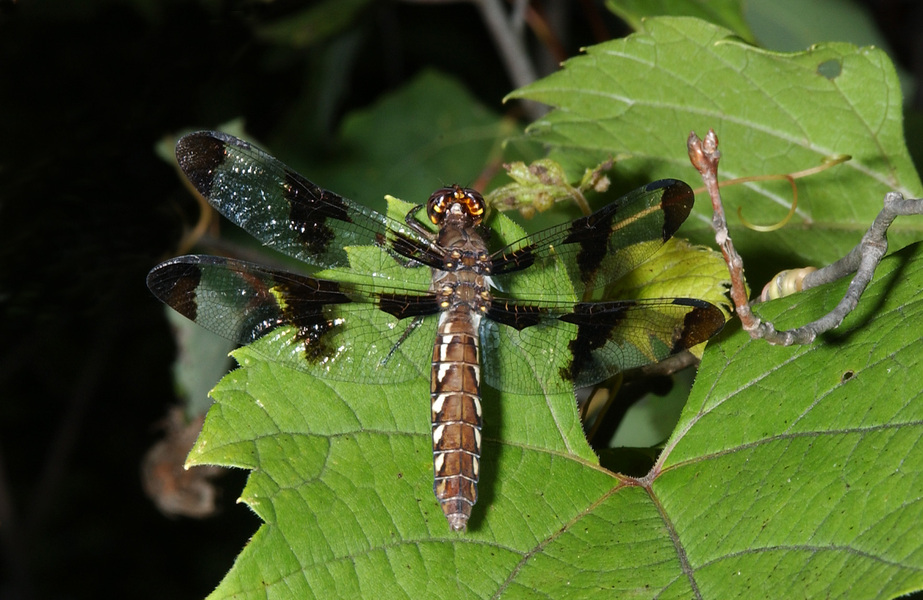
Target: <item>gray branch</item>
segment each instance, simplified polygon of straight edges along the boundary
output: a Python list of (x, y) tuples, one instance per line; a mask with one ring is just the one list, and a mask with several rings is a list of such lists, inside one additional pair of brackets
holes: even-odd
[[(728, 266), (731, 280), (731, 297), (743, 327), (754, 339), (764, 339), (770, 343), (778, 345), (809, 344), (820, 334), (838, 327), (849, 313), (853, 311), (871, 280), (878, 265), (887, 252), (887, 231), (897, 216), (923, 214), (923, 199), (904, 199), (900, 193), (890, 192), (885, 195), (883, 208), (858, 245), (843, 258), (823, 269), (791, 276), (804, 279), (794, 282), (777, 281), (774, 285), (778, 289), (787, 286), (797, 289), (810, 289), (836, 280), (855, 272), (844, 296), (834, 309), (819, 319), (798, 328), (780, 331), (770, 322), (763, 321), (753, 314), (746, 293), (742, 259), (736, 251), (728, 231), (717, 181), (717, 168), (720, 157), (715, 132), (711, 129), (703, 142), (692, 132), (687, 143), (690, 159), (701, 175), (711, 198), (713, 207), (713, 227), (716, 233), (716, 241), (721, 248)], [(781, 273), (777, 280), (784, 280), (788, 275)]]

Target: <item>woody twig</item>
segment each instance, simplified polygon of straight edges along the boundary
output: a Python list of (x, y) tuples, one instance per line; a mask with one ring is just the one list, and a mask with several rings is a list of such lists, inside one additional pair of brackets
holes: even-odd
[(905, 199), (898, 191), (885, 194), (883, 208), (858, 245), (840, 260), (819, 270), (805, 269), (780, 273), (764, 292), (763, 298), (775, 297), (786, 292), (812, 288), (855, 273), (844, 296), (835, 308), (821, 318), (798, 328), (778, 331), (771, 322), (763, 321), (752, 312), (747, 294), (743, 270), (743, 261), (735, 249), (728, 230), (718, 183), (717, 172), (720, 155), (717, 137), (712, 129), (703, 141), (693, 131), (688, 138), (687, 147), (691, 162), (700, 173), (712, 202), (713, 210), (713, 226), (718, 244), (728, 265), (731, 281), (731, 298), (744, 330), (755, 339), (764, 339), (773, 344), (780, 345), (808, 344), (820, 334), (838, 327), (846, 316), (856, 307), (862, 294), (870, 282), (879, 263), (886, 253), (888, 246), (886, 234), (896, 216), (923, 214), (923, 199)]

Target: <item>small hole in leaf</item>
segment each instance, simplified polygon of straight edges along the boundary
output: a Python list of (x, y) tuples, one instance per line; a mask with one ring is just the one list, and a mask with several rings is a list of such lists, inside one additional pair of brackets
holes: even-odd
[(853, 378), (854, 374), (854, 371), (850, 370), (846, 370), (841, 377), (841, 383), (844, 383), (849, 380)]
[(834, 79), (840, 75), (842, 71), (842, 66), (840, 61), (835, 59), (830, 59), (819, 64), (817, 68), (817, 73), (830, 80)]

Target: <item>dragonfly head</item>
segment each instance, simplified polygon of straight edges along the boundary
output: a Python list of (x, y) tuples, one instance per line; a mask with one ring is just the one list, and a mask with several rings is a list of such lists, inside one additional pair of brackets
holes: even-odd
[(486, 209), (486, 203), (481, 194), (472, 188), (464, 188), (456, 184), (452, 186), (439, 189), (431, 195), (427, 203), (427, 214), (432, 223), (440, 226), (448, 218), (465, 220), (465, 224), (476, 225), (480, 224)]

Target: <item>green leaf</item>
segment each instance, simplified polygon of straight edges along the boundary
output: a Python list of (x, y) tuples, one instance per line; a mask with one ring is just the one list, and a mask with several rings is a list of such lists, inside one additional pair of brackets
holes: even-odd
[[(885, 259), (859, 305), (839, 329), (808, 346), (788, 348), (772, 347), (738, 332), (707, 352), (697, 377), (705, 384), (696, 388), (660, 460), (663, 470), (653, 487), (682, 537), (691, 566), (711, 582), (730, 581), (735, 589), (772, 589), (772, 597), (893, 597), (923, 587), (923, 555), (915, 527), (921, 517), (920, 477), (923, 472), (923, 447), (919, 443), (923, 418), (923, 342), (914, 326), (923, 312), (923, 246), (916, 244)], [(844, 294), (847, 280), (761, 306), (757, 312), (781, 328), (799, 326), (831, 310)]]
[(453, 183), (468, 185), (475, 181), (487, 165), (492, 154), (499, 155), (502, 140), (519, 131), (514, 122), (501, 117), (481, 104), (456, 79), (431, 71), (424, 71), (398, 91), (383, 97), (367, 109), (354, 112), (344, 119), (339, 135), (335, 162), (303, 168), (297, 162), (291, 164), (313, 181), (359, 202), (378, 202), (386, 192), (412, 203), (423, 203), (436, 188)]
[(719, 305), (727, 303), (726, 286), (728, 279), (727, 267), (720, 253), (701, 247), (697, 247), (680, 238), (671, 238), (661, 249), (650, 258), (606, 288), (606, 297), (639, 299), (652, 298), (683, 297), (695, 292), (697, 298)]
[[(913, 324), (923, 318), (923, 248), (916, 245), (885, 260), (857, 312), (848, 317), (839, 331), (803, 348), (770, 347), (737, 331), (707, 352), (691, 399), (648, 481), (623, 478), (596, 467), (576, 428), (563, 423), (560, 416), (574, 413), (572, 400), (486, 393), (482, 494), (467, 535), (451, 534), (433, 495), (427, 380), (382, 387), (320, 380), (263, 360), (265, 339), (235, 353), (243, 366), (226, 377), (214, 391), (216, 403), (188, 463), (237, 466), (254, 470), (241, 497), (265, 522), (211, 598), (369, 597), (396, 598), (446, 597), (587, 598), (639, 596), (723, 598), (782, 597), (893, 597), (923, 586), (923, 559), (916, 531), (921, 518), (920, 483), (923, 472), (922, 342)], [(800, 324), (831, 308), (843, 294), (846, 281), (764, 305), (759, 312), (786, 325)]]
[[(592, 154), (596, 160), (612, 155), (620, 161), (611, 175), (647, 180), (673, 176), (693, 183), (700, 180), (687, 158), (685, 143), (689, 130), (704, 135), (710, 127), (717, 131), (722, 157), (719, 174), (722, 178), (791, 173), (821, 165), (827, 157), (845, 154), (852, 160), (798, 182), (799, 202), (793, 222), (773, 233), (759, 235), (741, 226), (733, 214), (730, 223), (735, 242), (744, 254), (772, 262), (774, 271), (791, 264), (827, 264), (843, 255), (856, 244), (881, 207), (884, 193), (894, 190), (917, 198), (923, 189), (906, 148), (902, 131), (900, 88), (892, 65), (883, 51), (840, 43), (820, 44), (800, 53), (771, 52), (748, 46), (725, 29), (695, 19), (663, 17), (646, 20), (638, 34), (588, 48), (586, 55), (567, 61), (562, 70), (510, 95), (551, 104), (557, 108), (528, 129), (535, 139), (552, 146), (557, 154)], [(749, 221), (764, 224), (779, 222), (789, 210), (793, 196), (787, 182), (754, 182), (722, 189), (729, 215), (739, 206)], [(681, 234), (702, 242), (710, 240), (710, 207), (701, 201)], [(923, 218), (907, 218), (896, 223), (890, 239), (898, 247), (918, 238), (923, 230)]]
[(215, 380), (224, 375), (230, 366), (229, 353), (234, 347), (233, 343), (195, 324), (171, 309), (165, 309), (167, 319), (173, 329), (177, 346), (177, 356), (172, 369), (176, 388), (185, 406), (185, 413), (188, 418), (204, 415), (211, 403), (208, 397), (209, 391), (213, 388)]
[(851, 0), (817, 0), (807, 3), (796, 0), (751, 0), (746, 3), (743, 12), (761, 46), (778, 50), (793, 51), (808, 47), (819, 41), (832, 40), (848, 41), (861, 46), (875, 46), (891, 54), (886, 37), (876, 28), (874, 17), (862, 4)]
[(368, 7), (370, 0), (323, 0), (303, 9), (296, 13), (272, 23), (260, 26), (256, 33), (265, 40), (273, 43), (286, 44), (296, 47), (306, 47), (320, 43), (337, 34), (343, 33), (360, 12)]
[(681, 16), (694, 17), (730, 29), (743, 39), (752, 42), (754, 37), (743, 15), (744, 11), (741, 0), (607, 0), (607, 7), (637, 30), (643, 29), (643, 20), (658, 16)]

